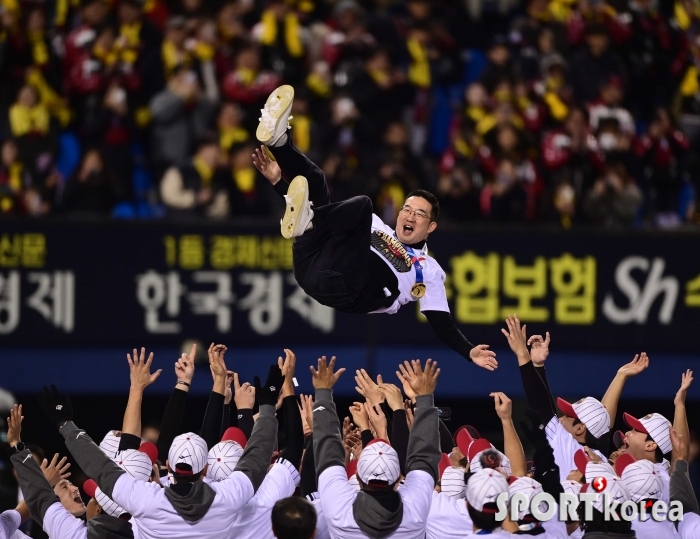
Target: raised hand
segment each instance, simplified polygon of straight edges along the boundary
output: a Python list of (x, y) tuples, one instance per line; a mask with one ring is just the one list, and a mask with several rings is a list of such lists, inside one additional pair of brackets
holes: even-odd
[(284, 377), (284, 381), (281, 394), (282, 398), (287, 396), (291, 396), (295, 394), (294, 383), (294, 379), (296, 360), (296, 356), (290, 349), (284, 349), (285, 354), (285, 358), (279, 357), (278, 360), (278, 365), (280, 368)]
[(411, 405), (411, 401), (407, 399), (404, 403), (404, 407), (406, 415), (406, 418), (409, 430), (411, 429), (414, 421), (414, 413)]
[[(356, 371), (355, 381), (357, 385), (356, 389), (367, 401), (373, 405), (382, 403), (384, 400), (384, 394), (380, 391), (378, 386), (364, 369)], [(381, 375), (377, 378), (381, 381)]]
[(269, 180), (274, 186), (281, 178), (281, 169), (278, 163), (270, 157), (268, 151), (264, 146), (260, 146), (260, 148), (256, 148), (255, 152), (252, 156), (253, 163), (257, 170), (261, 172), (265, 178)]
[(175, 372), (178, 382), (182, 382), (188, 384), (186, 387), (181, 385), (180, 389), (188, 388), (192, 381), (195, 368), (195, 359), (197, 347), (197, 343), (194, 343), (189, 354), (183, 353), (175, 364)]
[(678, 406), (685, 403), (688, 388), (689, 388), (692, 383), (693, 379), (693, 372), (689, 369), (684, 373), (682, 375), (682, 381), (681, 386), (676, 395), (674, 399), (674, 405)]
[(21, 441), (21, 425), (24, 418), (22, 414), (22, 405), (15, 404), (10, 410), (10, 415), (7, 419), (7, 442), (12, 448)]
[(392, 411), (395, 411), (403, 409), (403, 396), (400, 389), (394, 384), (383, 383), (377, 387), (382, 393)]
[(423, 370), (420, 360), (404, 361), (404, 363), (399, 365), (400, 372), (404, 377), (417, 396), (433, 394), (435, 389), (440, 372), (436, 362), (431, 359), (428, 359)]
[(592, 450), (587, 446), (583, 446), (583, 450), (587, 457), (590, 462), (598, 463), (603, 462), (599, 455)]
[(242, 385), (239, 382), (239, 378), (237, 373), (234, 373), (234, 380), (233, 384), (234, 392), (234, 402), (238, 410), (247, 409), (253, 409), (255, 404), (255, 388), (250, 383), (246, 382)]
[(233, 398), (233, 394), (232, 385), (234, 378), (235, 372), (227, 370), (225, 384), (225, 392), (224, 394), (225, 398), (224, 403), (227, 407), (231, 402)]
[(641, 354), (637, 354), (630, 363), (624, 365), (618, 370), (618, 374), (620, 374), (626, 377), (630, 377), (635, 376), (645, 370), (649, 365), (649, 359), (646, 353), (642, 352)]
[(415, 402), (416, 395), (414, 391), (411, 387), (407, 380), (402, 373), (401, 370), (396, 371), (396, 375), (403, 387), (403, 391), (410, 401)]
[(550, 333), (546, 332), (544, 340), (541, 335), (534, 335), (529, 338), (527, 343), (530, 347), (530, 356), (533, 363), (539, 367), (543, 366), (549, 354)]
[(489, 395), (494, 398), (495, 408), (498, 416), (502, 421), (506, 421), (512, 419), (512, 401), (504, 393), (500, 392), (493, 392)]
[(496, 353), (490, 350), (489, 349), (489, 345), (481, 344), (471, 349), (469, 356), (475, 364), (490, 371), (495, 371), (498, 367), (498, 363), (496, 359)]
[(678, 433), (672, 426), (669, 427), (670, 433), (670, 438), (672, 445), (672, 461), (682, 460), (687, 461), (689, 452), (688, 445), (688, 440), (683, 435)]
[(387, 419), (380, 405), (370, 405), (367, 401), (364, 405), (370, 422), (376, 433), (376, 437), (384, 439), (388, 439), (387, 424)]
[(38, 395), (38, 400), (44, 412), (53, 424), (60, 428), (62, 424), (73, 419), (73, 411), (69, 396), (59, 391), (54, 384), (49, 387), (43, 386), (43, 392)]
[(72, 474), (67, 470), (70, 468), (71, 464), (67, 462), (67, 457), (63, 457), (59, 462), (59, 454), (55, 454), (50, 463), (45, 458), (40, 466), (44, 476), (52, 488), (56, 486), (61, 479), (67, 479)]
[(507, 317), (505, 321), (508, 329), (500, 329), (506, 338), (511, 349), (518, 359), (521, 365), (528, 362), (527, 361), (530, 357), (527, 348), (526, 325), (521, 326), (519, 319), (517, 314), (512, 314)]
[(368, 413), (364, 403), (356, 402), (349, 408), (349, 410), (352, 416), (353, 422), (361, 431), (368, 430), (370, 427), (370, 423)]
[(227, 370), (224, 358), (227, 348), (224, 344), (211, 344), (208, 350), (208, 355), (209, 363), (212, 374), (215, 379), (219, 378), (226, 379), (227, 374)]
[(127, 358), (129, 366), (130, 372), (131, 389), (139, 391), (143, 391), (147, 387), (156, 381), (162, 372), (160, 368), (151, 375), (150, 370), (154, 356), (151, 352), (146, 360), (145, 356), (146, 350), (142, 347), (139, 356), (137, 349), (133, 349), (133, 356), (127, 353)]
[(275, 406), (278, 400), (284, 380), (281, 370), (277, 364), (270, 365), (267, 378), (264, 385), (261, 385), (260, 380), (257, 376), (254, 379), (255, 394), (258, 402), (261, 405), (269, 404)]
[(306, 395), (300, 394), (300, 409), (304, 431), (304, 435), (307, 436), (313, 432), (313, 397), (310, 395)]
[(310, 365), (310, 370), (312, 374), (312, 382), (315, 389), (327, 388), (328, 389), (332, 388), (340, 377), (345, 372), (346, 368), (341, 368), (334, 372), (336, 357), (332, 356), (329, 363), (326, 362), (326, 356), (323, 356), (318, 359), (318, 369), (317, 369)]

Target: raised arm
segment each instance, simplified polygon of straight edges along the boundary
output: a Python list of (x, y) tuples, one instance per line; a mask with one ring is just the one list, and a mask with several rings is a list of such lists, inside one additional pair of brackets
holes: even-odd
[(201, 431), (201, 435), (207, 444), (208, 449), (212, 447), (219, 442), (221, 436), (221, 432), (227, 375), (228, 371), (225, 364), (224, 357), (227, 347), (220, 344), (216, 346), (213, 342), (208, 349), (209, 364), (213, 379), (213, 387), (205, 414)]
[(339, 419), (337, 415), (332, 393), (332, 388), (346, 369), (342, 368), (334, 372), (336, 360), (334, 355), (328, 364), (325, 356), (319, 359), (317, 368), (311, 366), (312, 382), (315, 389), (315, 401), (313, 405), (313, 415), (314, 435), (313, 446), (317, 477), (320, 477), (324, 470), (333, 466), (339, 466), (344, 468), (344, 451), (341, 436)]
[(538, 336), (531, 337), (533, 355), (537, 355), (540, 364), (536, 364), (528, 351), (527, 346), (526, 326), (520, 324), (519, 318), (515, 315), (509, 315), (506, 320), (507, 330), (501, 330), (505, 336), (511, 349), (517, 358), (523, 385), (529, 406), (538, 412), (546, 423), (552, 418), (556, 416), (556, 409), (554, 401), (544, 375), (544, 362), (548, 355), (548, 349), (550, 338), (548, 332), (545, 341)]
[(289, 461), (298, 471), (301, 467), (301, 462), (304, 449), (304, 431), (301, 413), (296, 400), (293, 380), (295, 372), (296, 358), (295, 354), (289, 349), (285, 349), (285, 359), (279, 358), (278, 365), (280, 365), (284, 378), (284, 382), (282, 388), (282, 404), (286, 445), (279, 457)]
[(155, 382), (161, 374), (162, 368), (151, 374), (150, 370), (154, 356), (151, 352), (146, 360), (146, 350), (142, 347), (139, 355), (136, 349), (133, 350), (133, 356), (127, 353), (127, 359), (129, 366), (131, 383), (127, 405), (124, 416), (119, 446), (119, 451), (130, 449), (139, 449), (141, 441), (141, 411), (143, 396), (146, 387)]
[(672, 445), (672, 472), (670, 477), (669, 492), (671, 501), (681, 501), (684, 514), (689, 513), (700, 515), (700, 507), (692, 486), (688, 473), (688, 439), (681, 435), (672, 427), (670, 427), (670, 437)]
[(255, 388), (249, 383), (240, 384), (238, 374), (234, 372), (234, 379), (233, 383), (234, 391), (234, 401), (237, 412), (237, 425), (248, 439), (252, 432), (254, 425), (253, 409), (255, 405)]
[(498, 363), (495, 358), (496, 353), (488, 350), (489, 346), (484, 344), (475, 346), (465, 337), (456, 325), (449, 312), (441, 311), (422, 311), (426, 318), (431, 325), (436, 335), (439, 339), (466, 359), (488, 370), (493, 371), (498, 367)]
[(637, 354), (631, 362), (621, 367), (612, 381), (601, 401), (607, 411), (610, 418), (610, 429), (614, 424), (616, 416), (618, 404), (625, 384), (628, 378), (635, 376), (645, 370), (649, 365), (649, 359), (646, 353), (642, 352), (641, 354)]
[(179, 433), (185, 411), (186, 400), (194, 374), (194, 362), (197, 345), (193, 344), (189, 354), (183, 353), (179, 359), (175, 363), (175, 372), (177, 381), (167, 405), (162, 420), (160, 434), (157, 443), (160, 464), (165, 464), (168, 457), (168, 451), (174, 439)]
[(504, 436), (504, 452), (506, 456), (510, 461), (512, 475), (518, 477), (524, 477), (527, 472), (527, 466), (524, 451), (519, 437), (515, 429), (512, 419), (512, 401), (503, 392), (496, 392), (489, 394), (494, 398), (495, 408), (502, 423)]
[[(685, 402), (688, 389), (692, 383), (693, 379), (693, 373), (689, 368), (682, 376), (682, 381), (681, 386), (674, 399), (674, 404), (675, 408), (673, 426), (677, 436), (686, 441), (683, 447), (686, 447), (689, 440), (689, 430)], [(688, 454), (679, 455), (677, 450), (672, 454), (681, 460), (688, 461)]]
[(534, 479), (540, 482), (544, 491), (558, 499), (559, 494), (563, 492), (563, 488), (560, 482), (560, 471), (558, 466), (555, 461), (553, 450), (547, 439), (543, 422), (538, 413), (531, 409), (527, 409), (526, 414), (531, 422), (531, 427), (524, 422), (520, 422), (521, 431), (534, 448), (533, 465), (535, 469), (535, 475)]
[(391, 435), (391, 444), (396, 451), (398, 456), (402, 474), (406, 474), (406, 463), (408, 443), (410, 432), (406, 418), (406, 413), (404, 409), (403, 398), (401, 391), (396, 385), (384, 383), (378, 386), (385, 396), (387, 403), (392, 411), (393, 417)]

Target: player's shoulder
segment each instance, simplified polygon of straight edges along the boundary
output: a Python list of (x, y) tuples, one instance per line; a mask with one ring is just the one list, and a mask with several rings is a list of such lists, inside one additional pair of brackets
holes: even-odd
[(390, 234), (393, 234), (394, 230), (389, 226), (385, 223), (383, 221), (378, 215), (373, 213), (372, 216), (372, 229), (377, 229), (382, 230)]

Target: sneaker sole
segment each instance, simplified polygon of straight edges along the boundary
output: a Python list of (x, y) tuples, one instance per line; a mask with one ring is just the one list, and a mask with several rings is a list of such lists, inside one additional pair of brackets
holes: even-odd
[(275, 118), (277, 123), (274, 131), (267, 130), (260, 122), (256, 131), (256, 138), (263, 144), (270, 144), (274, 139), (279, 127), (279, 120), (282, 116), (286, 118), (289, 116), (294, 97), (294, 90), (292, 86), (288, 85), (283, 85), (274, 90), (267, 99), (266, 104), (269, 104), (275, 101), (281, 102), (282, 108)]
[(302, 231), (298, 230), (300, 226), (302, 213), (304, 205), (308, 199), (309, 190), (307, 178), (300, 176), (296, 176), (290, 184), (288, 190), (287, 195), (289, 199), (281, 225), (281, 233), (284, 238), (289, 239), (293, 237), (299, 236)]

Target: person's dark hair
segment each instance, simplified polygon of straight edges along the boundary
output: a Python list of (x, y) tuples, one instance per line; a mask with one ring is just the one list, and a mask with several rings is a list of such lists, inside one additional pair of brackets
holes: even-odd
[(589, 522), (585, 520), (585, 504), (580, 503), (578, 507), (578, 512), (580, 524), (580, 528), (584, 531), (584, 535), (591, 532), (626, 534), (631, 533), (631, 523), (622, 519), (617, 521), (613, 520), (605, 520), (603, 513), (594, 508), (592, 509), (593, 517)]
[(491, 531), (502, 526), (502, 523), (496, 520), (497, 507), (495, 503), (488, 503), (484, 505), (484, 511), (479, 511), (467, 504), (468, 513), (473, 523), (475, 528), (480, 530)]
[(440, 209), (440, 205), (438, 200), (436, 196), (428, 191), (421, 189), (417, 189), (409, 192), (406, 198), (415, 197), (420, 197), (426, 200), (430, 203), (432, 207), (430, 217), (432, 221), (436, 221), (439, 217)]
[[(171, 473), (172, 472), (175, 483), (193, 483), (203, 478), (206, 472), (206, 465), (205, 468), (197, 474), (177, 473), (174, 469), (170, 468)], [(191, 470), (190, 465), (182, 463), (178, 463), (178, 468), (184, 471)]]
[[(664, 455), (657, 442), (657, 447), (654, 454), (654, 462), (657, 463), (661, 463), (664, 459)], [(652, 435), (647, 435), (646, 441), (648, 442), (650, 441), (656, 443), (651, 436)]]
[(316, 528), (317, 518), (316, 512), (313, 506), (303, 498), (296, 496), (291, 496), (277, 501), (273, 507), (271, 514), (272, 527), (273, 533), (278, 539), (312, 539)]
[[(599, 443), (598, 439), (593, 436), (586, 427), (585, 444), (588, 446), (597, 449), (599, 448)], [(580, 424), (584, 424), (578, 418), (574, 418), (573, 426)]]

